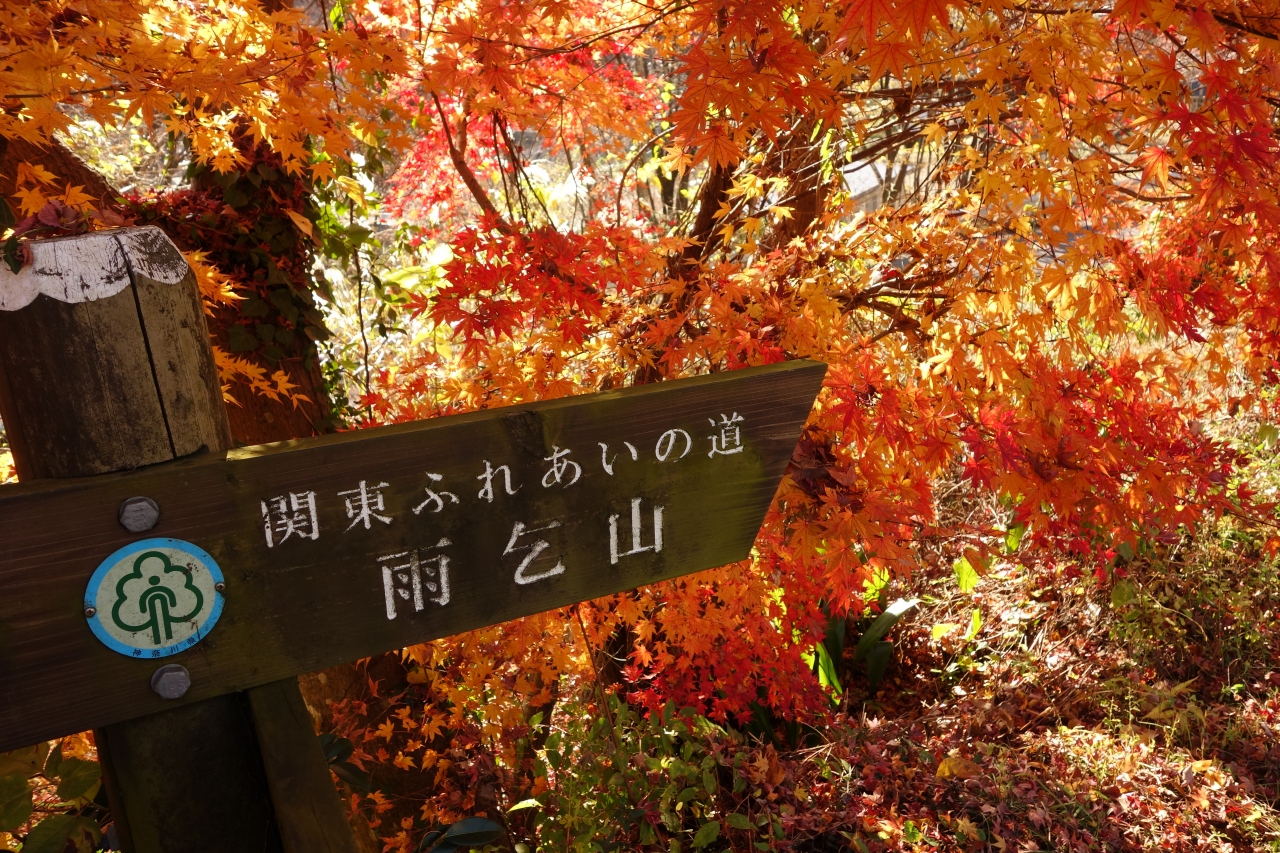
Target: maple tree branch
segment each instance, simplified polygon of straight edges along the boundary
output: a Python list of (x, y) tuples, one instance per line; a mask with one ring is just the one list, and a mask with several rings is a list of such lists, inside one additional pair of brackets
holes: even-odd
[(658, 140), (672, 132), (674, 125), (672, 127), (662, 131), (651, 138), (643, 145), (629, 161), (624, 168), (619, 179), (618, 190), (616, 201), (614, 227), (618, 227), (621, 216), (621, 208), (625, 185), (626, 177), (631, 168), (638, 162), (639, 158), (655, 144)]
[[(670, 16), (695, 5), (691, 2), (681, 2), (665, 7), (647, 7), (656, 14), (652, 19), (626, 24), (585, 37), (577, 41), (555, 46), (541, 46), (502, 39), (471, 35), (468, 40), (481, 44), (511, 48), (526, 52), (532, 57), (542, 58), (570, 54), (588, 48), (597, 43), (638, 29), (642, 34)], [(428, 31), (431, 35), (448, 36), (452, 34), (448, 31), (432, 29)]]
[[(551, 214), (539, 193), (537, 193), (532, 181), (523, 167), (522, 158), (510, 134), (506, 121), (502, 119), (500, 113), (494, 113), (494, 123), (500, 131), (515, 175), (516, 190), (519, 195), (524, 196), (519, 187), (519, 179), (523, 178), (525, 185), (529, 188), (534, 199), (548, 222), (554, 227), (555, 223)], [(523, 198), (520, 204), (524, 207)]]
[(877, 339), (895, 331), (902, 330), (921, 338), (927, 338), (931, 336), (921, 333), (921, 325), (918, 320), (910, 316), (900, 307), (873, 299), (862, 301), (863, 305), (884, 315), (891, 320), (891, 324)]
[(1270, 40), (1280, 40), (1280, 34), (1272, 32), (1267, 32), (1248, 25), (1241, 21), (1236, 20), (1219, 13), (1213, 13), (1213, 17), (1220, 25), (1234, 29), (1262, 38)]
[(1190, 194), (1185, 194), (1158, 196), (1151, 196), (1125, 187), (1120, 185), (1113, 185), (1114, 189), (1126, 195), (1139, 200), (1150, 202), (1181, 201), (1191, 200), (1194, 196)]
[(716, 213), (727, 196), (727, 192), (731, 185), (732, 169), (722, 166), (711, 170), (705, 179), (699, 195), (700, 201), (697, 215), (689, 233), (690, 243), (681, 254), (680, 272), (685, 272), (690, 264), (706, 253), (714, 244)]
[(1060, 9), (1022, 5), (1011, 7), (1014, 9), (1029, 14), (1063, 16), (1069, 14), (1081, 13), (1090, 14), (1111, 14), (1113, 10), (1111, 6), (1103, 6), (1090, 9), (1078, 9), (1074, 8)]
[(938, 81), (911, 86), (873, 89), (863, 92), (848, 92), (850, 99), (860, 100), (864, 98), (898, 100), (905, 97), (909, 99), (923, 94), (942, 93), (954, 96), (962, 90), (966, 93), (971, 90), (985, 87), (988, 81), (981, 79), (964, 79), (960, 80)]
[[(670, 280), (687, 282), (696, 278), (697, 264), (705, 252), (714, 246), (716, 215), (732, 184), (733, 168), (719, 167), (709, 171), (699, 192), (700, 201), (696, 217), (689, 233), (689, 241), (681, 253), (668, 258), (667, 275)], [(661, 366), (678, 331), (674, 331), (652, 347), (653, 357), (650, 364), (638, 368), (634, 378), (635, 385), (645, 384), (662, 379)], [(660, 312), (668, 318), (675, 317), (687, 311), (697, 292), (697, 287), (685, 287), (676, 297), (669, 293), (662, 298)], [(637, 325), (637, 332), (652, 327), (656, 317), (643, 320)]]
[(850, 163), (873, 161), (885, 150), (897, 147), (921, 134), (922, 128), (909, 128), (890, 136), (872, 145), (860, 149), (847, 157)]
[[(78, 90), (71, 90), (65, 95), (74, 97), (116, 91), (126, 91), (130, 88), (124, 84), (114, 84), (95, 88)], [(49, 93), (11, 93), (2, 95), (0, 99), (29, 99), (52, 98)]]
[[(437, 95), (432, 91), (431, 96), (441, 120), (453, 165), (483, 211), (492, 218), (503, 233), (510, 234), (513, 229), (497, 210), (465, 159), (464, 152), (457, 147), (446, 116)], [(465, 131), (465, 115), (463, 119)]]

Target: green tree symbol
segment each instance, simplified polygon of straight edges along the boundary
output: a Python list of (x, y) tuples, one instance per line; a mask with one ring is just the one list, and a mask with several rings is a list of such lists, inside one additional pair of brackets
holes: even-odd
[[(172, 624), (190, 620), (200, 613), (204, 604), (202, 593), (194, 584), (194, 574), (182, 566), (174, 566), (167, 555), (158, 551), (146, 551), (134, 560), (132, 571), (121, 578), (116, 585), (117, 600), (112, 609), (111, 617), (114, 624), (125, 631), (136, 632), (150, 629), (154, 644), (159, 646), (163, 640), (172, 641)], [(132, 603), (126, 586), (144, 579), (145, 574), (146, 584)], [(179, 598), (188, 599), (183, 591), (191, 593), (193, 603), (185, 613), (179, 613)], [(180, 577), (183, 585), (175, 591), (171, 584), (176, 584)], [(126, 619), (141, 618), (141, 622), (135, 625)], [(129, 606), (122, 617), (122, 609)]]

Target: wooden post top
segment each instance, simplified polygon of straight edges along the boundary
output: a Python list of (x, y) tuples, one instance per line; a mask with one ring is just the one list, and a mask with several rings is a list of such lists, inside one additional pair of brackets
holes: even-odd
[(57, 301), (70, 304), (99, 300), (115, 295), (131, 284), (131, 274), (140, 275), (163, 284), (176, 284), (188, 274), (188, 267), (180, 252), (162, 230), (154, 226), (122, 228), (31, 242), (27, 246), (34, 260), (16, 273), (0, 264), (0, 311), (14, 311), (24, 308), (42, 294)]
[(134, 469), (203, 451), (222, 451), (230, 445), (229, 431), (198, 288), (183, 256), (159, 228), (145, 227), (118, 229), (28, 243), (34, 261), (15, 273), (0, 267), (0, 406), (20, 479), (65, 478)]

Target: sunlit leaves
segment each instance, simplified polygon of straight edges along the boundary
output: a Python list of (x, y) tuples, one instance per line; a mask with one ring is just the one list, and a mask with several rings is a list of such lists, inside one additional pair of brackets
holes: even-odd
[[(607, 78), (585, 98), (572, 75), (555, 76), (600, 11), (586, 7), (575, 28), (527, 9), (517, 23), (454, 7), (444, 37), (432, 34), (430, 74), (453, 138), (480, 184), (510, 215), (454, 233), (446, 284), (414, 303), (447, 340), (395, 375), (388, 413), (448, 411), (801, 356), (830, 360), (829, 381), (749, 568), (665, 591), (658, 613), (627, 599), (608, 618), (644, 628), (628, 655), (638, 701), (652, 703), (674, 694), (719, 714), (742, 710), (743, 698), (708, 694), (705, 675), (731, 669), (782, 683), (801, 653), (765, 640), (820, 621), (804, 604), (819, 598), (856, 609), (872, 576), (910, 567), (919, 541), (962, 535), (936, 518), (932, 483), (957, 467), (973, 489), (998, 495), (1027, 537), (1093, 561), (1108, 541), (1154, 525), (1189, 524), (1205, 509), (1221, 510), (1230, 455), (1188, 427), (1211, 403), (1178, 380), (1207, 329), (1243, 322), (1241, 343), (1274, 353), (1276, 325), (1262, 295), (1278, 254), (1259, 223), (1277, 221), (1277, 203), (1259, 175), (1273, 167), (1276, 147), (1264, 105), (1276, 82), (1265, 43), (1236, 30), (1190, 60), (1165, 30), (1218, 31), (1172, 7), (1125, 6), (1114, 11), (885, 2), (776, 8), (757, 3), (632, 11), (654, 25), (646, 49), (683, 75), (669, 90), (670, 114), (649, 114), (656, 139), (644, 180), (688, 180), (680, 205), (656, 206), (628, 173), (593, 165), (582, 218), (571, 226), (535, 206), (551, 196), (518, 165), (531, 150), (546, 164), (577, 150), (608, 158), (580, 116), (625, 111), (636, 75)], [(404, 185), (426, 220), (440, 215), (447, 192), (466, 202), (432, 104), (411, 167), (432, 181)], [(882, 175), (875, 201), (853, 201), (853, 173)], [(647, 133), (612, 119), (608, 131), (635, 152)], [(498, 119), (527, 134), (518, 149), (504, 150)], [(761, 596), (772, 583), (785, 590), (785, 609)], [(554, 121), (530, 115), (532, 104), (548, 106)], [(784, 706), (795, 683), (770, 695)]]
[[(403, 54), (393, 38), (360, 25), (352, 29), (312, 30), (299, 12), (287, 8), (269, 15), (255, 3), (190, 4), (176, 0), (102, 0), (84, 8), (54, 1), (6, 6), (0, 15), (0, 98), (7, 109), (0, 111), (0, 134), (40, 143), (66, 127), (69, 118), (59, 107), (84, 106), (100, 122), (113, 125), (140, 114), (149, 126), (162, 119), (170, 131), (189, 135), (196, 158), (226, 172), (241, 161), (230, 136), (243, 125), (283, 156), (286, 170), (304, 172), (311, 158), (303, 143), (308, 136), (326, 141), (329, 153), (345, 157), (351, 135), (359, 135), (358, 118), (384, 110), (374, 77), (405, 70)], [(346, 86), (336, 86), (335, 63), (341, 66)]]

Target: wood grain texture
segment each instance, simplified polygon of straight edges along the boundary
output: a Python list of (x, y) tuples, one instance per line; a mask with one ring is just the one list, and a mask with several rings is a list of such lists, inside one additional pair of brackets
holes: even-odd
[(98, 729), (99, 747), (109, 758), (109, 775), (115, 789), (121, 793), (112, 816), (125, 827), (124, 849), (133, 853), (212, 853), (216, 851), (254, 850), (264, 853), (285, 853), (263, 767), (254, 748), (256, 733), (248, 704), (242, 694), (230, 694)]
[(66, 304), (42, 295), (20, 312), (0, 312), (0, 368), (8, 378), (9, 398), (2, 414), (11, 442), (19, 479), (65, 478), (137, 468), (174, 458), (155, 386), (132, 289), (127, 289), (107, 298), (90, 303)]
[(122, 228), (34, 241), (26, 245), (31, 259), (15, 273), (6, 265), (0, 265), (0, 311), (19, 311), (41, 294), (63, 303), (93, 302), (114, 295), (130, 286), (135, 273), (165, 284), (178, 284), (189, 271), (186, 263), (162, 231), (152, 226), (138, 228)]
[[(156, 663), (118, 655), (92, 637), (82, 614), (85, 583), (102, 558), (136, 538), (122, 529), (114, 516), (122, 499), (146, 494), (160, 503), (161, 523), (147, 534), (189, 540), (209, 552), (227, 576), (226, 605), (220, 623), (200, 645), (169, 659), (190, 669), (194, 685), (182, 701), (193, 702), (455, 633), (746, 558), (826, 372), (824, 364), (791, 362), (756, 369), (233, 452), (226, 459), (210, 454), (130, 474), (73, 484), (19, 485), (0, 489), (0, 519), (15, 534), (0, 541), (0, 750), (166, 708), (147, 685)], [(426, 599), (420, 612), (400, 601), (397, 617), (388, 620), (383, 568), (403, 564), (409, 551), (425, 566), (443, 553), (449, 557), (450, 597), (445, 606)], [(292, 536), (267, 547), (261, 502), (314, 491), (320, 537)], [(663, 506), (664, 546), (611, 560), (609, 518), (615, 516), (620, 550), (631, 550), (631, 501), (641, 498), (642, 545), (653, 545), (653, 508)], [(385, 521), (352, 522), (346, 502), (357, 498), (360, 482), (377, 488)], [(709, 456), (722, 417), (740, 415), (741, 452)], [(566, 450), (582, 470), (577, 483), (543, 485), (556, 450)], [(498, 475), (492, 503), (479, 496), (485, 463), (511, 468), (513, 495)], [(514, 577), (539, 540), (548, 544), (526, 568), (526, 577), (550, 573), (561, 560), (565, 570), (525, 585)], [(677, 429), (689, 434), (689, 451), (678, 433), (665, 462), (658, 459), (662, 437)], [(428, 485), (442, 495), (439, 513), (424, 504)], [(529, 530), (511, 542), (517, 521)], [(623, 442), (637, 448), (635, 462)]]
[[(198, 290), (189, 281), (178, 287), (146, 274), (150, 269), (132, 269), (133, 288), (150, 358), (154, 381), (174, 455), (180, 457), (203, 451), (219, 451), (231, 447), (229, 427)], [(133, 239), (133, 244), (145, 250), (152, 262), (149, 267), (186, 266), (181, 254), (158, 229), (140, 229)]]
[[(125, 277), (129, 285), (107, 297), (70, 303), (41, 294), (19, 311), (0, 311), (0, 412), (10, 436), (19, 479), (65, 478), (134, 469), (201, 451), (222, 451), (231, 444), (197, 287), (180, 253), (157, 228), (139, 228), (44, 241), (59, 246), (59, 276), (68, 280), (102, 272), (103, 263), (121, 267), (105, 274)], [(85, 272), (76, 272), (76, 246), (86, 247)]]
[(290, 678), (246, 690), (274, 808), (285, 853), (357, 853), (357, 846), (336, 789), (331, 780), (329, 766), (312, 728), (312, 721), (295, 678)]

